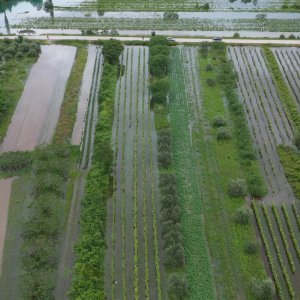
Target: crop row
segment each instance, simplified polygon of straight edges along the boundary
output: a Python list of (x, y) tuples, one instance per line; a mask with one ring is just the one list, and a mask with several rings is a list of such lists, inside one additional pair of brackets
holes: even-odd
[(280, 247), (279, 247), (277, 239), (273, 229), (272, 222), (270, 218), (267, 210), (264, 204), (262, 207), (263, 211), (269, 230), (273, 244), (274, 245), (278, 261), (279, 261), (280, 266), (283, 273), (284, 277), (286, 283), (290, 294), (293, 299), (294, 296), (294, 290), (284, 263), (281, 254)]
[(266, 254), (268, 259), (272, 274), (275, 284), (278, 296), (280, 299), (284, 299), (280, 283), (275, 267), (275, 265), (273, 259), (267, 240), (259, 215), (258, 209), (255, 203), (255, 201), (253, 201), (252, 204), (253, 209), (256, 220), (259, 230), (263, 243), (265, 251)]
[(283, 205), (281, 206), (286, 222), (288, 226), (290, 236), (294, 245), (295, 250), (300, 261), (300, 250), (297, 239), (295, 235), (295, 234), (290, 218), (289, 214), (286, 207)]
[(284, 243), (285, 251), (287, 255), (290, 266), (293, 273), (295, 272), (295, 265), (292, 256), (290, 252), (287, 238), (283, 229), (283, 228), (280, 217), (278, 213), (277, 209), (273, 204), (272, 206), (272, 210), (276, 220), (283, 243)]
[(295, 216), (297, 223), (298, 228), (300, 232), (300, 216), (297, 209), (295, 204), (293, 202), (292, 206), (293, 212)]

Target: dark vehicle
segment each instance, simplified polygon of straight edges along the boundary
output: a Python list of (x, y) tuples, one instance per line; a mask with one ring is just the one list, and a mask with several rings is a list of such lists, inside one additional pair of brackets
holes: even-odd
[(214, 41), (218, 42), (219, 40), (219, 42), (223, 40), (222, 39), (221, 37), (214, 37), (213, 40)]

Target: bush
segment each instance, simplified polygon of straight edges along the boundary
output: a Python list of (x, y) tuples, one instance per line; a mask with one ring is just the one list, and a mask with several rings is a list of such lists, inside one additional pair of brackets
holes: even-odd
[(124, 48), (124, 47), (120, 41), (112, 39), (110, 39), (103, 44), (102, 52), (104, 57), (109, 64), (119, 64), (119, 57), (122, 52)]
[(247, 189), (245, 180), (241, 179), (237, 179), (235, 180), (231, 180), (228, 184), (228, 192), (229, 196), (234, 197), (242, 197), (246, 196), (247, 192)]
[(213, 79), (208, 78), (206, 81), (207, 85), (211, 87), (215, 86), (216, 85), (216, 81)]
[(166, 19), (178, 19), (179, 17), (178, 13), (174, 12), (166, 12), (163, 14), (163, 18)]
[(231, 135), (228, 129), (224, 128), (218, 128), (217, 135), (217, 140), (227, 140), (231, 138)]
[(167, 75), (168, 57), (162, 54), (156, 54), (158, 55), (150, 56), (149, 63), (149, 67), (151, 75), (157, 77), (163, 77)]
[(216, 116), (215, 118), (214, 116), (213, 123), (213, 127), (218, 128), (218, 127), (222, 127), (226, 126), (226, 122), (223, 116)]
[(275, 295), (275, 287), (273, 281), (269, 278), (262, 281), (257, 279), (253, 279), (252, 282), (252, 289), (253, 293), (258, 300), (266, 300), (273, 299)]
[(278, 37), (281, 39), (285, 39), (285, 36), (286, 35), (282, 34)]
[(169, 293), (172, 299), (176, 299), (180, 300), (186, 298), (188, 294), (188, 285), (187, 281), (185, 277), (179, 276), (175, 274), (172, 274), (169, 279), (170, 283), (170, 286)]
[(236, 32), (235, 34), (234, 32), (233, 38), (237, 38), (236, 39), (240, 38), (240, 34)]
[(300, 150), (300, 134), (299, 133), (295, 136), (294, 141), (294, 143), (297, 149)]
[(251, 214), (251, 210), (248, 207), (244, 206), (240, 208), (239, 208), (237, 212), (236, 213), (234, 220), (236, 221), (234, 222), (241, 225), (245, 225), (249, 224)]
[(255, 241), (252, 241), (248, 242), (245, 246), (245, 253), (249, 255), (253, 255), (257, 254), (259, 248), (259, 244)]
[(150, 89), (153, 101), (157, 102), (158, 103), (165, 103), (169, 90), (169, 83), (168, 78), (161, 78), (154, 80), (150, 85)]

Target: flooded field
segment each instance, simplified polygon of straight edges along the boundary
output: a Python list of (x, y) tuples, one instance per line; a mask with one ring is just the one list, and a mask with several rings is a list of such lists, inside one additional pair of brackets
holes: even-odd
[(1, 179), (0, 182), (0, 274), (1, 276), (2, 258), (3, 252), (5, 239), (7, 223), (9, 204), (10, 196), (11, 192), (11, 188), (13, 180), (13, 178), (8, 178), (6, 179)]
[(64, 94), (65, 88), (72, 66), (75, 56), (76, 48), (67, 46), (42, 46), (42, 52), (38, 61), (33, 67), (27, 81), (22, 95), (19, 101), (3, 142), (0, 146), (0, 152), (14, 151), (19, 150), (33, 150), (37, 145), (51, 141), (59, 115), (60, 109)]

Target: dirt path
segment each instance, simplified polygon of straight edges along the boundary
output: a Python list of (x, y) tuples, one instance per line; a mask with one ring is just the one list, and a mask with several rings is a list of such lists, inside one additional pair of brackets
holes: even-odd
[(83, 134), (85, 124), (85, 120), (91, 89), (92, 84), (94, 67), (95, 63), (97, 46), (93, 45), (89, 45), (88, 50), (88, 54), (87, 61), (83, 75), (83, 77), (80, 94), (77, 111), (76, 121), (73, 130), (72, 138), (71, 143), (74, 145), (79, 145), (81, 141)]
[(19, 150), (33, 150), (39, 144), (50, 142), (58, 119), (67, 81), (70, 74), (76, 51), (76, 47), (62, 46), (42, 46), (42, 52), (37, 62), (32, 68), (21, 97), (19, 101), (3, 142), (0, 147), (0, 152), (14, 151)]
[(15, 178), (9, 178), (5, 179), (1, 179), (0, 182), (0, 276), (1, 274), (2, 262), (2, 258), (4, 247), (6, 231), (8, 215), (9, 205), (12, 183), (14, 179)]

